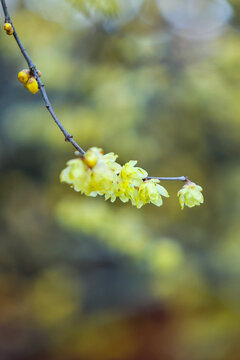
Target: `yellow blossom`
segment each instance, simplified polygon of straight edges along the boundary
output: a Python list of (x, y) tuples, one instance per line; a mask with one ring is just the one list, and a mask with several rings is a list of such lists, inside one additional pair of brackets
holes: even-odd
[(93, 168), (91, 174), (91, 187), (92, 191), (96, 191), (99, 195), (103, 195), (109, 193), (107, 192), (111, 191), (114, 185), (117, 178), (117, 174), (121, 171), (121, 166), (115, 161), (117, 157), (118, 156), (113, 153), (109, 153), (101, 156), (94, 167)]
[(113, 187), (112, 191), (105, 196), (106, 199), (111, 198), (112, 203), (118, 196), (122, 202), (126, 202), (130, 199), (134, 202), (137, 196), (139, 187), (142, 183), (143, 179), (147, 177), (148, 173), (143, 169), (139, 167), (135, 167), (138, 161), (133, 161), (131, 160), (123, 166), (119, 175), (116, 180), (115, 186)]
[(60, 180), (69, 184), (71, 184), (75, 191), (79, 191), (84, 194), (88, 196), (94, 196), (107, 194), (113, 187), (114, 181), (118, 174), (121, 170), (121, 166), (115, 162), (117, 155), (111, 153), (104, 155), (103, 150), (98, 148), (94, 147), (87, 151), (82, 159), (78, 159), (72, 160), (67, 163), (68, 166), (62, 172), (60, 176)]
[(167, 190), (163, 187), (164, 186), (159, 185), (159, 180), (155, 179), (151, 179), (151, 180), (144, 181), (139, 188), (138, 195), (137, 194), (135, 205), (136, 203), (137, 208), (141, 208), (144, 204), (151, 203), (152, 203), (157, 206), (161, 206), (163, 204), (162, 197), (162, 196), (169, 197)]
[(191, 182), (190, 182), (183, 186), (183, 188), (178, 192), (179, 202), (182, 210), (184, 209), (184, 205), (188, 206), (189, 208), (200, 205), (201, 204), (205, 201), (204, 200), (202, 193), (202, 187)]
[(67, 162), (67, 167), (63, 170), (62, 171), (60, 175), (60, 180), (61, 182), (65, 182), (69, 184), (73, 187), (75, 191), (79, 192), (84, 193), (84, 189), (88, 188), (91, 180), (91, 178), (87, 167), (82, 160), (83, 159), (74, 159)]

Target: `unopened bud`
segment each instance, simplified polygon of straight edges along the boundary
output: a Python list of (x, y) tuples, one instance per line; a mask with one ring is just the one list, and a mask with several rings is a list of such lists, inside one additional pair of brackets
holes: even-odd
[(85, 163), (89, 168), (93, 168), (97, 163), (98, 159), (98, 155), (92, 150), (90, 150), (92, 149), (88, 150), (86, 154), (84, 155), (83, 160)]
[(25, 88), (29, 90), (31, 93), (36, 94), (39, 90), (38, 84), (36, 78), (32, 76), (33, 77), (30, 77), (28, 81), (24, 84)]
[(18, 74), (18, 79), (20, 82), (26, 84), (30, 77), (30, 73), (29, 69), (25, 69), (21, 70)]
[(11, 23), (8, 22), (4, 24), (4, 29), (8, 35), (12, 35), (14, 31), (12, 26)]

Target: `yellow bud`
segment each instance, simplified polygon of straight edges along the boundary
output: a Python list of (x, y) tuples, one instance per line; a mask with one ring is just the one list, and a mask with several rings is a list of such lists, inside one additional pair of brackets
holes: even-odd
[(84, 156), (83, 160), (85, 163), (89, 168), (93, 168), (97, 163), (99, 157), (96, 152), (90, 149), (91, 150), (88, 150), (86, 154)]
[(4, 30), (6, 31), (10, 31), (12, 29), (12, 25), (9, 23), (5, 23), (4, 26)]
[(30, 77), (30, 71), (28, 69), (24, 69), (18, 73), (18, 79), (20, 82), (25, 84), (29, 79)]
[(9, 23), (5, 23), (4, 25), (4, 29), (8, 35), (12, 35), (14, 31), (12, 25)]
[(25, 88), (29, 90), (31, 93), (35, 94), (39, 91), (38, 84), (35, 78), (34, 77), (30, 77), (30, 79), (24, 84)]

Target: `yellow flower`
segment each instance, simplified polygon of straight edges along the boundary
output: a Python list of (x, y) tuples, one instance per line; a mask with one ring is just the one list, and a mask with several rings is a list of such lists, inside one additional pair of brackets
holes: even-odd
[(69, 184), (73, 187), (75, 191), (79, 192), (84, 193), (87, 188), (88, 190), (91, 179), (89, 172), (87, 167), (82, 160), (83, 159), (74, 159), (67, 162), (67, 167), (61, 172), (60, 176), (60, 180), (61, 182), (65, 182)]
[(121, 171), (116, 179), (113, 189), (105, 196), (105, 200), (111, 198), (112, 203), (118, 196), (122, 202), (126, 202), (130, 199), (134, 202), (138, 193), (139, 186), (142, 184), (144, 178), (148, 176), (147, 172), (143, 169), (139, 167), (135, 167), (137, 161), (133, 161), (131, 160), (122, 167)]
[(71, 160), (67, 163), (68, 166), (61, 172), (60, 176), (60, 180), (69, 184), (73, 187), (75, 191), (79, 191), (84, 194), (88, 196), (94, 196), (107, 194), (112, 188), (116, 177), (121, 170), (121, 166), (115, 162), (117, 155), (111, 153), (104, 155), (102, 149), (97, 148), (93, 147), (86, 152), (83, 159), (79, 159)]
[(131, 160), (124, 165), (121, 171), (120, 176), (124, 181), (130, 181), (134, 183), (134, 185), (138, 186), (142, 179), (146, 178), (148, 175), (148, 173), (143, 169), (139, 167), (135, 167), (135, 166), (137, 163), (137, 161), (135, 161)]
[(183, 188), (178, 192), (179, 202), (182, 210), (184, 209), (184, 205), (188, 206), (189, 208), (200, 205), (201, 204), (205, 201), (204, 200), (202, 193), (202, 187), (191, 182), (183, 186)]
[(92, 170), (91, 179), (91, 186), (92, 190), (97, 192), (99, 195), (103, 195), (109, 193), (107, 192), (111, 191), (114, 185), (117, 178), (117, 174), (121, 171), (121, 166), (117, 163), (115, 161), (117, 157), (118, 156), (112, 153), (109, 153), (105, 155), (101, 156)]
[(151, 203), (156, 204), (154, 205), (159, 206), (163, 205), (162, 196), (169, 197), (167, 190), (162, 186), (158, 184), (160, 181), (156, 179), (152, 179), (150, 180), (144, 181), (139, 188), (138, 195), (137, 194), (135, 205), (136, 203), (137, 208), (141, 208), (144, 204)]

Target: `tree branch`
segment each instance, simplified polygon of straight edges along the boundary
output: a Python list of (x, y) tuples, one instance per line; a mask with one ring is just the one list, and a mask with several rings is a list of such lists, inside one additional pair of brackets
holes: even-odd
[[(54, 111), (44, 86), (40, 78), (36, 67), (23, 45), (15, 29), (10, 16), (5, 0), (1, 0), (1, 3), (5, 17), (5, 21), (12, 25), (14, 31), (13, 35), (21, 52), (25, 59), (27, 63), (30, 70), (31, 75), (33, 75), (36, 79), (46, 107), (50, 114), (53, 119), (65, 137), (65, 141), (70, 142), (75, 148), (79, 152), (80, 156), (84, 156), (85, 152), (77, 143), (61, 123)], [(185, 175), (180, 177), (147, 177), (146, 180), (154, 179), (166, 181), (171, 180), (181, 181), (188, 182), (188, 179)]]
[(71, 143), (80, 154), (82, 156), (84, 155), (85, 151), (77, 144), (73, 138), (73, 136), (68, 133), (68, 132), (61, 123), (56, 115), (50, 102), (47, 93), (41, 80), (38, 74), (36, 67), (24, 47), (15, 29), (10, 16), (5, 0), (1, 0), (1, 2), (5, 17), (5, 22), (9, 22), (12, 26), (14, 31), (13, 35), (29, 67), (31, 73), (36, 79), (38, 83), (38, 86), (40, 90), (46, 107), (55, 122), (63, 134), (65, 138), (65, 141), (67, 141)]

